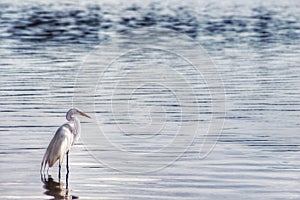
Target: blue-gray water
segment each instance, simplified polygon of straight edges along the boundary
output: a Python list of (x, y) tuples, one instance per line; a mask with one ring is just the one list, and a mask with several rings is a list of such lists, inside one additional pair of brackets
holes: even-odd
[[(168, 1), (164, 2), (140, 1), (97, 2), (89, 1), (52, 1), (0, 1), (0, 111), (1, 115), (0, 130), (0, 199), (49, 199), (53, 198), (106, 199), (300, 199), (300, 164), (299, 160), (300, 144), (300, 4), (295, 0), (280, 2), (252, 0), (247, 2), (225, 1)], [(173, 54), (162, 50), (145, 49), (127, 52), (126, 46), (136, 42), (122, 34), (154, 27), (176, 33), (191, 39), (176, 40), (169, 45), (180, 46), (192, 41), (201, 46), (213, 62), (223, 84), (217, 84), (227, 97), (222, 101), (226, 112), (214, 113), (208, 80), (203, 79), (194, 72), (190, 72), (186, 62)], [(71, 149), (70, 158), (69, 190), (66, 194), (64, 177), (61, 184), (57, 183), (57, 166), (50, 170), (53, 180), (48, 178), (42, 182), (39, 171), (40, 163), (48, 143), (59, 125), (65, 122), (65, 113), (73, 104), (92, 114), (93, 120), (82, 119), (83, 138)], [(126, 45), (117, 47), (125, 53), (113, 61), (107, 71), (94, 65), (86, 66), (97, 50), (106, 45), (118, 42)], [(214, 133), (207, 139), (218, 143), (210, 145), (212, 152), (203, 158), (200, 153), (212, 115), (225, 121), (220, 135)], [(178, 120), (186, 130), (196, 122), (200, 131), (194, 135), (184, 132), (192, 139), (184, 143), (175, 143), (174, 134), (178, 133)], [(89, 147), (88, 135), (93, 140), (95, 128), (100, 127), (115, 149), (95, 140), (98, 145)], [(194, 90), (178, 97), (174, 92), (186, 89), (181, 80), (187, 80)], [(93, 91), (80, 90), (86, 87), (85, 83), (97, 85)], [(110, 47), (103, 57), (113, 54), (114, 46)], [(156, 129), (162, 122), (166, 122), (162, 133)], [(166, 65), (174, 65), (179, 75), (170, 70)], [(194, 112), (181, 114), (186, 106)], [(122, 62), (125, 67), (120, 75), (118, 67)], [(93, 151), (100, 155), (100, 161), (91, 155)], [(125, 153), (142, 157), (124, 157)], [(160, 37), (173, 38), (167, 34)], [(155, 47), (156, 38), (151, 41)], [(196, 95), (197, 104), (193, 104)], [(109, 93), (117, 88), (116, 93)]]

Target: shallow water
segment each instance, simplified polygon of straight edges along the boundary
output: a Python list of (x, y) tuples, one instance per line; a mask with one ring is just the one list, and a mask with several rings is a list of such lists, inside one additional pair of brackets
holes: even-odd
[[(197, 199), (299, 199), (299, 161), (300, 93), (299, 40), (300, 26), (299, 3), (295, 1), (271, 3), (271, 1), (240, 3), (228, 0), (221, 3), (216, 1), (186, 1), (182, 3), (175, 1), (160, 3), (134, 1), (113, 3), (107, 2), (55, 2), (50, 4), (46, 2), (1, 2), (0, 25), (0, 110), (1, 114), (0, 131), (1, 136), (0, 145), (0, 199), (34, 199), (69, 198), (92, 199)], [(39, 172), (41, 160), (49, 141), (60, 124), (64, 123), (65, 112), (72, 106), (77, 106), (91, 115), (93, 119), (82, 119), (82, 138), (70, 151), (70, 171), (67, 190), (65, 177), (58, 183), (56, 166), (50, 170), (52, 177), (41, 177)], [(191, 63), (202, 67), (199, 71)]]

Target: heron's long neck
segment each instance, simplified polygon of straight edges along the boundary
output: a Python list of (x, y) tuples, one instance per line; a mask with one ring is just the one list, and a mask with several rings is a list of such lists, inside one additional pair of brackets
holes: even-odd
[(69, 121), (73, 121), (75, 130), (74, 133), (74, 142), (75, 142), (79, 139), (81, 131), (81, 125), (79, 119), (76, 117), (74, 117)]

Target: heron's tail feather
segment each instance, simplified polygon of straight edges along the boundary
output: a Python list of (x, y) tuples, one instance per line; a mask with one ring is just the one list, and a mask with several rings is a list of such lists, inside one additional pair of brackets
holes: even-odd
[(48, 165), (48, 169), (52, 167), (59, 158), (60, 156), (61, 158), (61, 140), (58, 140), (57, 137), (54, 137), (51, 141), (47, 148), (47, 149), (44, 155), (43, 159), (41, 163), (41, 170), (45, 171), (47, 165)]
[(41, 165), (40, 172), (45, 171), (46, 165), (47, 167), (48, 159), (48, 153), (49, 155), (48, 149), (47, 149), (43, 157), (43, 159), (41, 163)]

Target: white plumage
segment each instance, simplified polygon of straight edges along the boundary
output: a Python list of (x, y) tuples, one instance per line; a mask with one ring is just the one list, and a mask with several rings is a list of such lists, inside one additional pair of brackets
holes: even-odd
[[(73, 108), (68, 111), (66, 115), (66, 120), (67, 118), (68, 122), (59, 127), (51, 141), (48, 146), (43, 158), (41, 165), (41, 172), (45, 169), (48, 164), (48, 169), (53, 166), (56, 162), (58, 159), (59, 161), (59, 175), (60, 173), (60, 169), (63, 162), (66, 154), (68, 155), (69, 150), (70, 150), (72, 145), (77, 141), (80, 136), (81, 128), (79, 119), (74, 115), (78, 114), (89, 118), (91, 117), (81, 111)], [(67, 171), (68, 169), (68, 162), (67, 164)]]

